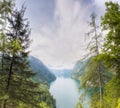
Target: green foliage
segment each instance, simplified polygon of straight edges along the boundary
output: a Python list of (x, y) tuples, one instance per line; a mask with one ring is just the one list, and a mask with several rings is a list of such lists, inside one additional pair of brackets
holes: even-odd
[[(94, 57), (90, 59), (86, 67), (85, 73), (81, 76), (81, 89), (83, 86), (85, 90), (85, 94), (88, 92), (91, 96), (91, 101), (90, 99), (91, 107), (91, 108), (95, 108), (95, 106), (98, 106), (99, 108), (100, 102), (99, 85), (98, 76), (99, 78), (98, 74), (99, 75), (97, 71), (97, 67), (98, 61), (97, 62), (96, 57), (95, 59)], [(103, 74), (102, 75), (102, 76), (103, 81), (102, 79), (103, 88), (102, 88), (104, 91), (104, 87), (107, 82), (111, 79), (113, 75), (108, 70), (105, 66), (104, 61), (99, 61), (101, 67), (100, 68)]]
[[(53, 98), (50, 94), (47, 88), (41, 84), (37, 83), (30, 79), (35, 75), (30, 69), (29, 61), (28, 60), (28, 56), (29, 52), (28, 49), (31, 41), (30, 41), (29, 37), (31, 30), (29, 27), (29, 22), (27, 22), (27, 19), (24, 19), (25, 7), (24, 9), (24, 5), (20, 11), (16, 10), (11, 10), (11, 12), (8, 17), (6, 17), (8, 28), (7, 26), (7, 31), (5, 30), (4, 29), (5, 24), (1, 25), (3, 27), (0, 36), (0, 55), (1, 53), (0, 62), (0, 107), (3, 108), (41, 108), (42, 106), (39, 104), (43, 102), (44, 104), (40, 104), (44, 105), (45, 108), (56, 108), (55, 104), (55, 100)], [(3, 10), (4, 13), (9, 10)], [(7, 3), (5, 1), (5, 0), (3, 2)], [(0, 1), (0, 5), (1, 7), (1, 3)], [(0, 15), (2, 15), (1, 12)], [(3, 21), (4, 17), (2, 20)]]
[[(88, 62), (87, 67), (83, 76), (82, 77), (81, 82), (81, 86), (87, 87), (86, 86), (88, 87), (89, 86), (94, 86), (94, 87), (98, 86), (98, 81), (97, 83), (98, 78), (97, 67), (97, 61), (94, 61), (94, 63), (91, 57), (91, 60)], [(93, 78), (93, 76), (94, 76), (94, 77)]]
[[(91, 53), (93, 58), (88, 62), (88, 64), (86, 69), (81, 79), (81, 86), (85, 88), (86, 90), (91, 91), (92, 91), (91, 96), (91, 108), (119, 108), (120, 106), (120, 100), (119, 102), (120, 94), (120, 51), (120, 6), (118, 3), (114, 3), (111, 1), (105, 3), (106, 7), (106, 11), (104, 17), (103, 15), (101, 24), (103, 32), (104, 31), (107, 31), (104, 42), (102, 52), (102, 54), (99, 54), (99, 33), (97, 36), (97, 27), (95, 21), (95, 17), (96, 16), (92, 15), (92, 19), (90, 24), (93, 28), (89, 33), (88, 31), (88, 35), (92, 34), (90, 39), (91, 39), (90, 43), (88, 44), (88, 48), (90, 51), (90, 55)], [(99, 93), (100, 91), (100, 89), (105, 91), (102, 93), (104, 93), (102, 101), (100, 101), (100, 97), (102, 97), (103, 96)], [(103, 85), (101, 86), (100, 87), (100, 82)], [(113, 74), (110, 72), (114, 72)], [(100, 79), (101, 76), (101, 81)]]
[(118, 104), (116, 108), (120, 108), (120, 97), (118, 100)]
[(49, 108), (51, 107), (47, 106), (47, 104), (43, 102), (41, 102), (40, 105), (41, 108)]
[(120, 68), (119, 63), (120, 65), (120, 59), (119, 61), (120, 57), (119, 53), (120, 51), (120, 10), (119, 12), (120, 8), (120, 7), (118, 3), (114, 3), (111, 1), (109, 2), (107, 2), (105, 3), (106, 7), (106, 12), (104, 16), (102, 17), (102, 21), (101, 23), (103, 30), (107, 30), (108, 33), (107, 34), (105, 38), (105, 41), (103, 47), (103, 54), (105, 55), (104, 59), (105, 58), (108, 64), (111, 68), (114, 68), (114, 72), (119, 75), (120, 73)]
[(90, 25), (91, 29), (87, 34), (90, 39), (90, 43), (89, 41), (87, 48), (89, 50), (91, 58), (89, 62), (87, 63), (87, 67), (86, 67), (87, 69), (85, 70), (85, 74), (82, 76), (81, 87), (84, 87), (86, 92), (89, 90), (92, 90), (92, 94), (93, 92), (92, 96), (94, 96), (94, 93), (97, 93), (95, 92), (99, 93), (99, 98), (98, 98), (100, 102), (99, 101), (100, 107), (101, 108), (101, 104), (103, 97), (103, 84), (104, 82), (103, 77), (103, 73), (105, 70), (104, 65), (101, 64), (103, 63), (99, 60), (97, 60), (97, 59), (99, 55), (100, 46), (99, 45), (100, 43), (101, 33), (99, 33), (100, 29), (99, 31), (98, 28), (96, 21), (96, 15), (93, 13), (91, 16), (91, 20)]
[[(105, 92), (103, 98), (102, 104), (103, 105), (99, 106), (99, 94), (97, 92), (92, 96), (91, 101), (91, 108), (101, 107), (108, 108), (113, 108), (117, 107), (117, 101), (120, 96), (119, 91), (120, 91), (120, 87), (118, 86), (120, 83), (119, 77), (120, 75), (120, 66), (119, 68), (120, 60), (119, 62), (120, 57), (119, 53), (120, 51), (120, 47), (119, 49), (120, 43), (120, 11), (120, 5), (119, 7), (118, 3), (114, 3), (111, 1), (112, 2), (107, 2), (105, 3), (106, 7), (106, 12), (104, 16), (103, 18), (102, 16), (102, 23), (103, 30), (107, 30), (108, 33), (107, 34), (105, 38), (105, 41), (103, 47), (103, 53), (98, 56), (97, 55), (96, 61), (94, 61), (93, 60), (93, 64), (97, 61), (101, 62), (99, 61), (103, 60), (102, 61), (104, 60), (108, 67), (114, 72), (116, 72), (116, 76), (114, 76), (109, 82), (109, 79), (103, 79), (104, 78), (104, 74), (102, 74), (102, 78), (103, 83), (105, 80), (105, 83), (108, 82), (105, 86)], [(93, 68), (92, 66), (93, 66), (91, 63), (90, 69), (88, 69), (88, 73), (90, 73), (89, 71), (92, 69), (93, 69), (97, 66), (95, 64)], [(89, 78), (93, 71), (95, 74), (94, 70), (92, 70), (91, 74), (86, 75), (86, 77), (84, 78), (82, 79)], [(106, 68), (102, 69), (105, 70), (105, 69)], [(88, 79), (87, 79), (88, 81), (90, 80)], [(97, 74), (96, 75), (97, 77)], [(94, 80), (95, 82), (95, 79)]]
[(37, 105), (38, 103), (38, 106), (30, 105), (31, 104), (26, 104), (23, 102), (19, 102), (19, 104), (14, 108), (56, 108), (55, 101), (49, 92), (47, 86), (46, 86), (42, 84), (40, 84), (38, 90), (39, 88), (39, 92), (41, 92), (41, 94), (37, 94), (40, 96), (36, 96), (36, 97), (38, 101)]
[(97, 92), (98, 93), (94, 93), (93, 97), (92, 95), (90, 102), (91, 100), (90, 104), (91, 102), (90, 108), (99, 108), (100, 107), (100, 103), (99, 98), (100, 100), (99, 95), (99, 93)]
[(4, 12), (5, 13), (7, 14), (12, 12), (12, 8), (15, 4), (14, 5), (15, 0), (1, 0), (0, 3), (0, 7), (1, 11), (0, 9), (1, 16)]
[(79, 104), (78, 102), (75, 108), (84, 108), (82, 104), (82, 103), (79, 102)]
[(2, 31), (0, 34), (0, 51), (5, 52), (7, 44), (6, 36)]
[(120, 91), (119, 93), (120, 89), (120, 85), (119, 87), (120, 81), (120, 79), (116, 78), (118, 77), (113, 77), (106, 85), (104, 97), (105, 105), (104, 103), (105, 108), (106, 108), (107, 105), (107, 108), (116, 108), (117, 107), (117, 103), (120, 96)]
[(104, 43), (103, 48), (103, 50), (100, 58), (104, 59), (107, 65), (115, 74), (111, 80), (106, 84), (105, 88), (104, 99), (104, 104), (103, 102), (104, 108), (116, 108), (117, 106), (117, 102), (120, 96), (120, 92), (119, 94), (120, 88), (119, 86), (120, 82), (120, 65), (119, 67), (120, 61), (120, 5), (117, 3), (113, 3), (111, 0), (110, 2), (106, 2), (105, 4), (106, 6), (106, 10), (105, 14), (102, 18), (102, 20), (101, 24), (104, 31), (108, 31), (107, 32)]
[(7, 23), (7, 18), (10, 13), (11, 13), (13, 8), (15, 4), (15, 1), (13, 0), (0, 0), (0, 24), (1, 26), (0, 31), (5, 31)]

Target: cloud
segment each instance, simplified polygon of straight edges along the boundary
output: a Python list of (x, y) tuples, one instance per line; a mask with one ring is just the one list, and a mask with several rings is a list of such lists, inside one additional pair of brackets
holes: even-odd
[[(93, 0), (89, 1), (85, 0), (51, 0), (51, 2), (48, 1), (50, 0), (39, 0), (34, 3), (34, 1), (30, 0), (32, 2), (28, 3), (30, 1), (26, 1), (27, 7), (28, 5), (27, 12), (28, 19), (30, 16), (30, 22), (31, 20), (33, 30), (32, 31), (31, 38), (33, 39), (33, 43), (32, 43), (30, 48), (31, 52), (31, 54), (37, 57), (43, 61), (46, 65), (53, 67), (64, 67), (69, 68), (67, 67), (72, 67), (75, 62), (83, 57), (87, 51), (84, 49), (86, 48), (85, 35), (89, 30), (88, 23), (90, 16), (93, 11), (95, 11), (98, 13), (98, 17), (99, 17), (105, 13), (105, 9), (104, 2), (109, 0)], [(47, 7), (45, 4), (47, 1)], [(115, 1), (119, 1), (117, 0), (112, 0)]]
[[(91, 13), (90, 11), (91, 7), (91, 5), (82, 6), (81, 2), (78, 0), (56, 0), (56, 5), (54, 13), (54, 21), (55, 23), (51, 25), (53, 26), (48, 26), (47, 24), (41, 28), (39, 28), (39, 34), (40, 35), (36, 34), (36, 38), (32, 48), (32, 54), (40, 58), (46, 64), (56, 66), (62, 65), (66, 67), (71, 66), (78, 60), (82, 58), (82, 57), (85, 53), (85, 41), (84, 36), (88, 29), (88, 27), (87, 20)], [(42, 45), (46, 45), (46, 47), (42, 47)], [(36, 52), (36, 48), (38, 49)], [(34, 48), (35, 46), (35, 50)]]

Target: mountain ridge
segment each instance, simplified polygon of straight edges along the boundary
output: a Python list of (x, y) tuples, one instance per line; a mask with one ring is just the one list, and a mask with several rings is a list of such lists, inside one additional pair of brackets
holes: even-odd
[(56, 79), (55, 75), (46, 67), (48, 66), (45, 66), (45, 65), (42, 61), (37, 58), (33, 56), (29, 56), (28, 60), (29, 60), (31, 70), (37, 74), (33, 77), (33, 81), (34, 80), (38, 82), (41, 82), (49, 84)]

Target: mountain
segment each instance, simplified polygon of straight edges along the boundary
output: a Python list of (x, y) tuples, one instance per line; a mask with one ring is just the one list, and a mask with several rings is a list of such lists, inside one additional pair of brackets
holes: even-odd
[[(82, 61), (77, 61), (77, 63), (75, 65), (71, 73), (71, 76), (74, 79), (80, 80), (80, 78), (82, 77), (82, 75), (84, 75), (85, 72), (86, 72), (86, 68), (88, 63), (90, 63), (91, 60), (92, 58), (91, 57)], [(110, 79), (111, 79), (113, 75), (112, 75), (112, 72), (106, 68), (105, 64), (104, 64), (104, 62), (101, 64), (101, 69), (103, 71), (103, 76), (105, 79), (106, 82)], [(104, 61), (104, 60), (103, 60)], [(94, 65), (93, 66), (94, 66)]]
[(71, 77), (75, 79), (80, 79), (80, 77), (84, 74), (86, 67), (87, 64), (90, 59), (85, 59), (87, 60), (80, 61), (80, 60), (76, 62), (76, 63), (71, 73)]
[(71, 75), (71, 69), (51, 69), (52, 73), (57, 77), (62, 77), (60, 76), (66, 77), (70, 77)]
[(31, 56), (30, 55), (29, 59), (31, 70), (36, 73), (35, 77), (33, 77), (33, 81), (34, 80), (38, 82), (43, 82), (49, 84), (56, 79), (55, 75), (52, 73), (51, 72), (38, 58)]

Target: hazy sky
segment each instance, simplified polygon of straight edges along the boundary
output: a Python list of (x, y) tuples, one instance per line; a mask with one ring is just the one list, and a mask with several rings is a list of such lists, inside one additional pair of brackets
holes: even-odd
[[(30, 25), (32, 29), (31, 38), (33, 41), (30, 48), (31, 52), (31, 56), (32, 55), (39, 58), (42, 62), (46, 64), (47, 66), (55, 68), (63, 68), (63, 67), (67, 68), (72, 67), (74, 63), (78, 60), (82, 58), (86, 51), (85, 49), (86, 45), (85, 38), (85, 33), (89, 32), (88, 27), (88, 22), (90, 18), (90, 14), (93, 12), (97, 12), (98, 18), (104, 14), (105, 10), (104, 2), (110, 0), (17, 0), (16, 3), (17, 3), (17, 7), (21, 7), (21, 6), (24, 2), (26, 7), (27, 5), (26, 16), (30, 21)], [(119, 0), (111, 0), (114, 1), (118, 1), (119, 3)]]

